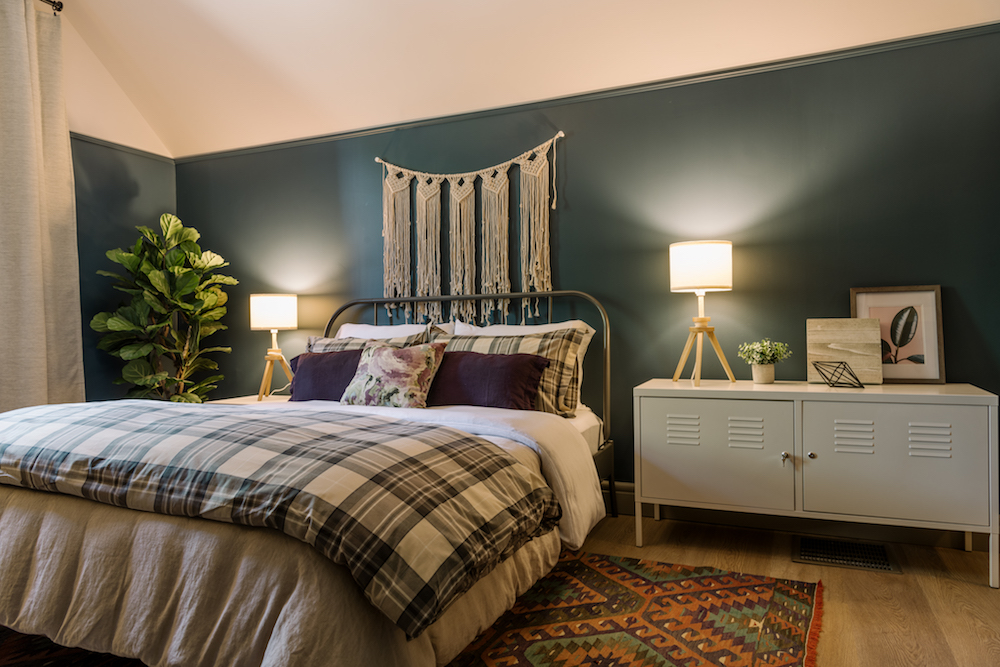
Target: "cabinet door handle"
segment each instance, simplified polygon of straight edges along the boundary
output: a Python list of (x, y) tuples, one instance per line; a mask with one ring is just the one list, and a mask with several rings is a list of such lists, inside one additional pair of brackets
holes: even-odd
[(816, 459), (817, 457), (817, 456), (814, 452), (810, 452), (806, 455), (811, 459)]
[(785, 462), (789, 459), (791, 455), (786, 451), (783, 451), (780, 456), (782, 465), (783, 469), (785, 466)]

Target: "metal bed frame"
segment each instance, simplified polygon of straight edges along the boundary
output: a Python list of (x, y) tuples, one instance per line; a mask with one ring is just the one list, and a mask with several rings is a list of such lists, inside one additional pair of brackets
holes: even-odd
[[(520, 301), (542, 299), (547, 301), (544, 317), (546, 322), (551, 322), (554, 299), (577, 299), (587, 302), (597, 310), (602, 319), (602, 400), (601, 404), (602, 440), (594, 459), (600, 477), (608, 481), (610, 497), (610, 509), (612, 516), (617, 516), (617, 503), (614, 476), (614, 443), (611, 437), (610, 402), (610, 327), (607, 313), (602, 304), (594, 297), (584, 292), (572, 290), (466, 295), (445, 295), (410, 297), (390, 297), (355, 299), (345, 303), (336, 310), (327, 323), (324, 333), (327, 337), (334, 335), (336, 321), (341, 315), (352, 308), (371, 306), (373, 310), (373, 323), (378, 324), (381, 307), (407, 306), (418, 303), (437, 303), (448, 304), (453, 302), (472, 301), (478, 303), (501, 300)], [(543, 318), (527, 318), (538, 321)], [(398, 317), (392, 316), (391, 320), (395, 321)], [(406, 320), (405, 315), (398, 319)]]

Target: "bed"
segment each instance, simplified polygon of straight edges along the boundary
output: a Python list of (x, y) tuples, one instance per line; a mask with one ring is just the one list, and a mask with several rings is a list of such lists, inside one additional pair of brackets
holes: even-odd
[[(605, 511), (594, 457), (608, 449), (608, 322), (601, 304), (578, 291), (530, 294), (543, 300), (542, 311), (553, 313), (553, 299), (583, 299), (597, 310), (602, 328), (601, 418), (571, 395), (553, 399), (563, 413), (482, 405), (443, 404), (420, 408), (345, 404), (312, 398), (305, 383), (291, 402), (249, 405), (161, 406), (134, 409), (125, 401), (13, 411), (0, 417), (0, 624), (25, 633), (46, 635), (58, 643), (140, 659), (150, 666), (267, 665), (297, 666), (366, 664), (420, 666), (445, 665), (554, 565), (562, 547), (578, 548)], [(151, 467), (177, 471), (156, 458), (165, 446), (193, 457), (212, 458), (211, 471), (243, 469), (249, 460), (279, 461), (274, 451), (300, 451), (299, 434), (314, 443), (317, 429), (341, 434), (343, 442), (357, 443), (360, 432), (390, 441), (388, 446), (429, 450), (428, 438), (445, 439), (448, 446), (480, 461), (496, 461), (496, 494), (511, 492), (531, 525), (508, 533), (499, 520), (488, 521), (479, 541), (503, 543), (500, 553), (485, 557), (476, 576), (458, 581), (432, 611), (411, 615), (412, 597), (400, 606), (395, 578), (400, 557), (410, 564), (420, 561), (390, 551), (375, 574), (362, 581), (357, 574), (373, 568), (348, 555), (332, 560), (351, 535), (367, 535), (370, 526), (361, 520), (346, 528), (329, 518), (354, 513), (339, 506), (319, 516), (302, 514), (295, 499), (279, 502), (254, 483), (212, 484), (192, 511), (191, 500), (163, 501), (163, 478), (146, 486), (135, 482)], [(469, 353), (448, 359), (492, 360), (501, 353), (474, 353), (485, 344), (512, 357), (565, 331), (557, 321), (543, 331), (449, 333), (427, 327), (424, 336), (441, 336), (438, 342), (395, 347), (392, 335), (363, 339), (362, 348), (375, 348), (364, 359), (429, 353), (424, 347)], [(45, 472), (31, 477), (26, 464), (50, 431), (73, 443), (72, 454), (36, 467)], [(344, 350), (323, 351), (325, 346), (358, 345), (356, 336), (332, 336), (337, 311), (323, 336), (310, 343), (310, 353), (325, 363)], [(256, 489), (251, 502), (274, 502), (278, 510), (236, 513), (229, 489)], [(196, 456), (191, 442), (206, 433), (223, 433), (233, 457), (222, 460), (215, 440)], [(289, 498), (313, 498), (317, 479), (332, 480), (323, 489), (344, 487), (342, 472), (323, 472)], [(131, 462), (108, 464), (108, 436), (125, 448), (144, 442)], [(95, 469), (111, 470), (100, 479), (120, 478), (127, 468), (131, 486), (112, 492), (93, 482)], [(482, 495), (477, 482), (461, 493), (477, 508), (499, 501)], [(434, 541), (410, 529), (400, 540), (431, 553)], [(582, 380), (582, 359), (562, 359), (562, 368), (577, 363), (576, 380)], [(142, 426), (123, 435), (114, 430), (128, 420)], [(306, 359), (300, 359), (296, 380), (308, 380)], [(185, 429), (169, 432), (160, 427), (165, 418)], [(410, 472), (385, 476), (403, 486)], [(365, 300), (344, 306), (380, 305), (383, 300)], [(385, 453), (368, 444), (351, 450)], [(421, 574), (431, 586), (440, 574)], [(431, 501), (439, 508), (461, 502)], [(97, 459), (74, 459), (80, 451)], [(289, 470), (283, 457), (275, 469)], [(472, 297), (442, 297), (441, 302)]]

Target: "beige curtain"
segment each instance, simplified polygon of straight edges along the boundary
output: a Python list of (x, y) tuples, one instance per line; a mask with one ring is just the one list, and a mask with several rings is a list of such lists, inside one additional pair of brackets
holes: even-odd
[(31, 405), (84, 400), (82, 341), (74, 186), (69, 133), (62, 84), (61, 19), (35, 0), (0, 0), (0, 356), (0, 411)]

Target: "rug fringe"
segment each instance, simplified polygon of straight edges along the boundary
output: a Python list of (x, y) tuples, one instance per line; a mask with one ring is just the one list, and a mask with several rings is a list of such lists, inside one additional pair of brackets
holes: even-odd
[(823, 584), (821, 580), (817, 582), (815, 597), (814, 611), (807, 638), (806, 645), (806, 651), (804, 663), (804, 667), (816, 667), (816, 654), (819, 641), (819, 635), (822, 629), (823, 601)]

